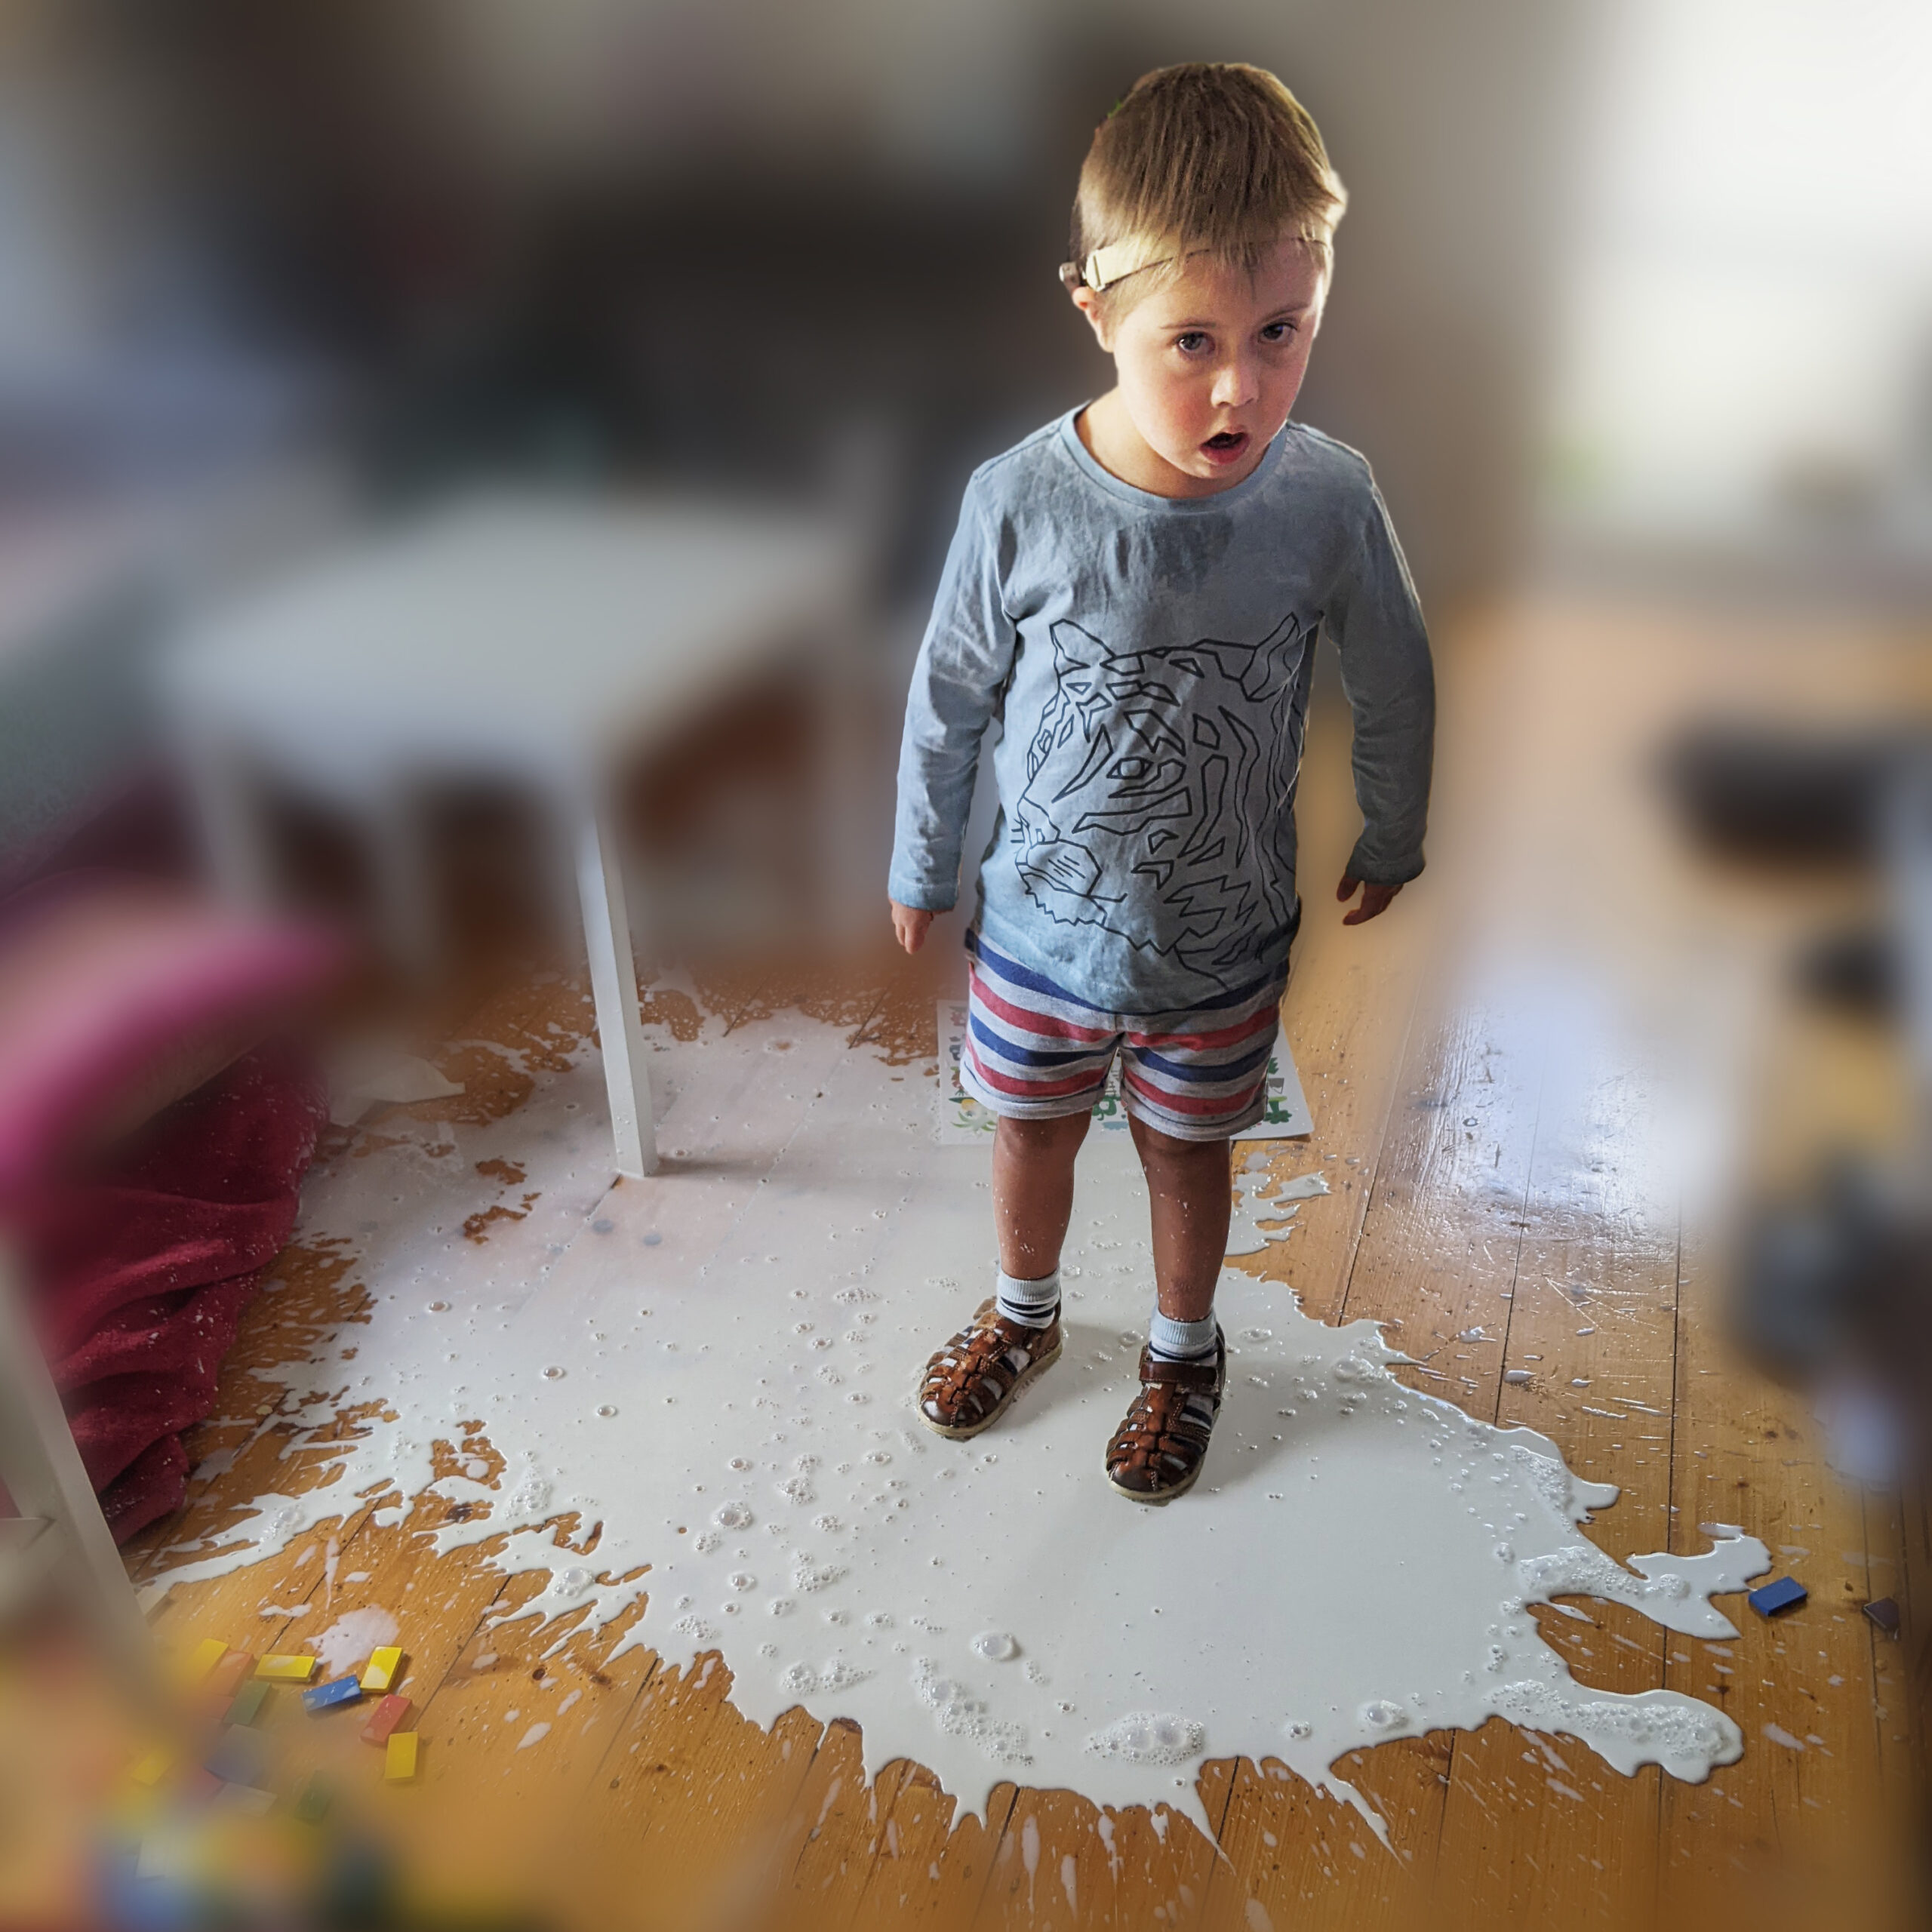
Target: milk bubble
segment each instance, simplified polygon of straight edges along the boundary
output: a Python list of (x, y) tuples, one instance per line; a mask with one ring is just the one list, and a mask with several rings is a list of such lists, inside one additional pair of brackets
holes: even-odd
[(713, 1515), (712, 1521), (721, 1528), (737, 1530), (750, 1527), (754, 1520), (753, 1514), (747, 1505), (741, 1502), (729, 1501), (720, 1505)]
[(1400, 1705), (1387, 1700), (1375, 1700), (1362, 1705), (1359, 1714), (1361, 1720), (1373, 1728), (1384, 1731), (1392, 1731), (1404, 1727), (1408, 1721), (1408, 1714)]
[(1201, 1725), (1190, 1718), (1177, 1714), (1137, 1712), (1123, 1716), (1087, 1738), (1085, 1749), (1101, 1758), (1145, 1765), (1180, 1765), (1201, 1755), (1205, 1736)]
[(1002, 1662), (1011, 1660), (1018, 1654), (1020, 1647), (1016, 1638), (1008, 1632), (989, 1630), (977, 1634), (971, 1641), (971, 1647), (976, 1654), (986, 1660)]

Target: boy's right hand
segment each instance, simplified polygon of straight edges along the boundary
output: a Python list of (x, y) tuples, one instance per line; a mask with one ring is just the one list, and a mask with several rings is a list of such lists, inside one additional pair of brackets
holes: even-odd
[(909, 955), (915, 953), (921, 949), (935, 916), (932, 911), (907, 907), (892, 900), (890, 903), (894, 932), (898, 942)]

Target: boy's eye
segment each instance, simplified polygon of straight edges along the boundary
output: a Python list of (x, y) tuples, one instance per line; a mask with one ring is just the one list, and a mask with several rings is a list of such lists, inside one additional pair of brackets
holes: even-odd
[(1206, 346), (1208, 339), (1204, 331), (1190, 331), (1183, 332), (1176, 337), (1174, 346), (1184, 353), (1194, 355)]
[(1260, 332), (1263, 340), (1269, 343), (1279, 343), (1290, 338), (1296, 331), (1296, 325), (1291, 321), (1278, 321), (1263, 326)]

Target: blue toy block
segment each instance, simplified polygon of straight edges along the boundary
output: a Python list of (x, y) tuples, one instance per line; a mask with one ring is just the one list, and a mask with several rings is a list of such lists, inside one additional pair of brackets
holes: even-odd
[(312, 1712), (320, 1712), (341, 1704), (359, 1700), (363, 1694), (359, 1681), (352, 1675), (303, 1690), (302, 1698), (305, 1709)]
[(1783, 1577), (1749, 1593), (1747, 1600), (1753, 1609), (1767, 1618), (1805, 1601), (1808, 1593), (1803, 1586), (1789, 1577)]
[(238, 1724), (225, 1730), (216, 1748), (205, 1760), (205, 1768), (225, 1783), (255, 1786), (261, 1781), (269, 1757), (269, 1740), (263, 1732)]

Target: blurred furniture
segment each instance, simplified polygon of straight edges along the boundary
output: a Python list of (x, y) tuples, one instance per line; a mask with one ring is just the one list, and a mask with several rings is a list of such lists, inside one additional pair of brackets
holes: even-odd
[(11, 1509), (0, 1518), (0, 1618), (12, 1615), (46, 1593), (65, 1595), (116, 1666), (137, 1680), (146, 1672), (149, 1636), (135, 1595), (62, 1411), (51, 1376), (36, 1346), (8, 1255), (0, 1249), (0, 1481)]
[(327, 1109), (320, 1078), (286, 1033), (338, 970), (341, 948), (328, 934), (224, 913), (196, 891), (100, 873), (72, 873), (47, 878), (0, 905), (0, 1233), (20, 1268), (34, 1343), (64, 1406), (82, 1469), (118, 1542), (180, 1504), (189, 1465), (182, 1433), (211, 1412), (223, 1361), (263, 1269), (287, 1241)]
[(165, 683), (171, 722), (191, 780), (215, 878), (234, 900), (259, 906), (273, 891), (256, 791), (269, 782), (348, 809), (371, 831), (386, 924), (405, 955), (425, 963), (434, 952), (417, 799), (445, 780), (507, 780), (537, 795), (562, 834), (582, 914), (620, 1173), (641, 1177), (655, 1168), (656, 1148), (631, 935), (611, 808), (616, 777), (638, 752), (673, 737), (752, 671), (808, 646), (815, 662), (835, 656), (857, 607), (859, 546), (838, 522), (750, 506), (706, 506), (669, 498), (586, 499), (503, 494), (473, 498), (307, 569), (189, 635), (171, 656)]

